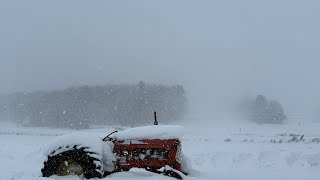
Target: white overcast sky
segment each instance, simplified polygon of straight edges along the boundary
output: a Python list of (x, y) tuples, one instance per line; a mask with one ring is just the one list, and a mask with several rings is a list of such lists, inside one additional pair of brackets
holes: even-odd
[(149, 82), (171, 84), (182, 84), (186, 89), (191, 103), (199, 109), (215, 112), (222, 111), (239, 98), (246, 96), (254, 96), (260, 93), (270, 98), (279, 100), (284, 106), (289, 115), (300, 115), (306, 117), (317, 114), (320, 119), (320, 46), (320, 0), (268, 0), (264, 1), (250, 0), (190, 1), (186, 0), (150, 1), (109, 1), (101, 0), (93, 1), (71, 0), (66, 1), (58, 0), (47, 1), (41, 0), (0, 0), (0, 93), (38, 90), (57, 89), (84, 84), (101, 85), (108, 83), (137, 83), (140, 79)]

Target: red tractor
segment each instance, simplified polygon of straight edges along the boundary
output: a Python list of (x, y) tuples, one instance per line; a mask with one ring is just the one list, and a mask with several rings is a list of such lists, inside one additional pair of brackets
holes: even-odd
[[(41, 171), (44, 177), (48, 177), (52, 175), (64, 176), (65, 175), (75, 175), (82, 176), (88, 179), (97, 177), (100, 178), (105, 177), (113, 173), (124, 171), (128, 171), (133, 168), (142, 168), (149, 171), (181, 179), (187, 174), (187, 168), (185, 166), (185, 159), (181, 152), (181, 142), (178, 137), (181, 131), (181, 126), (168, 126), (158, 125), (160, 126), (147, 126), (128, 129), (119, 132), (115, 131), (102, 139), (102, 145), (101, 150), (97, 142), (93, 142), (89, 140), (83, 143), (75, 142), (78, 140), (66, 140), (67, 143), (63, 143), (47, 153), (47, 158)], [(155, 124), (157, 125), (156, 116), (155, 117)]]

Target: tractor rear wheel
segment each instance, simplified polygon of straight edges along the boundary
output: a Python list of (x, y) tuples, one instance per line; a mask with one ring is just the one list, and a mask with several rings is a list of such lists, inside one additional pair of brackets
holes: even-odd
[(48, 177), (54, 175), (62, 176), (71, 175), (76, 175), (82, 177), (84, 177), (88, 179), (97, 177), (99, 178), (103, 177), (102, 166), (97, 164), (103, 164), (95, 162), (101, 162), (101, 160), (91, 156), (96, 153), (84, 151), (85, 147), (78, 148), (78, 146), (74, 146), (73, 149), (69, 150), (53, 155), (49, 155), (47, 161), (44, 162), (44, 167), (41, 169), (43, 177)]

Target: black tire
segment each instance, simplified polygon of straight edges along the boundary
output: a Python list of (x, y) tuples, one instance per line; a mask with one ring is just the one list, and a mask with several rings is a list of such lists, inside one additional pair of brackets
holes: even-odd
[(180, 180), (184, 179), (180, 176), (181, 175), (176, 172), (172, 170), (166, 170), (162, 173), (166, 176), (167, 176), (175, 178)]
[(158, 170), (157, 168), (151, 168), (147, 167), (146, 169), (145, 167), (145, 170), (156, 173), (165, 175), (166, 176), (172, 177), (180, 180), (184, 180), (183, 179), (180, 174), (176, 172), (173, 170), (164, 170), (163, 172)]
[[(97, 177), (100, 178), (103, 176), (102, 164), (102, 160), (92, 156), (96, 154), (97, 153), (85, 151), (89, 148), (87, 147), (80, 147), (76, 145), (71, 149), (58, 154), (52, 155), (56, 152), (54, 150), (48, 157), (47, 161), (44, 162), (44, 166), (41, 170), (43, 177), (47, 177), (58, 174), (57, 173), (57, 171), (60, 164), (66, 161), (68, 162), (71, 161), (75, 162), (80, 165), (83, 171), (83, 176), (88, 179)], [(99, 163), (94, 163), (98, 161)], [(58, 148), (61, 149), (62, 147)]]

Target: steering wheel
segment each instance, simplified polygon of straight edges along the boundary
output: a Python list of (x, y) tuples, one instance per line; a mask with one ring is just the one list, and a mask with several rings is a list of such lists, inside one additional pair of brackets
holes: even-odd
[(116, 139), (109, 137), (111, 135), (118, 132), (119, 131), (115, 131), (109, 134), (104, 138), (103, 137), (103, 141), (110, 141), (115, 142), (116, 140)]

